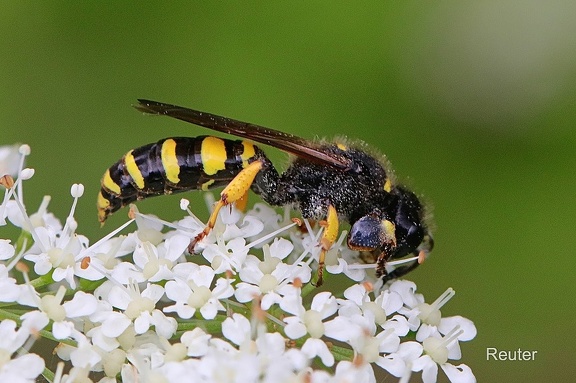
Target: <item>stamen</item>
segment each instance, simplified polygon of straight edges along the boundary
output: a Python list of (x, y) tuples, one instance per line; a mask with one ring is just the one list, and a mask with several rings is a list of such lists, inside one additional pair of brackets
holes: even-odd
[(57, 365), (57, 369), (56, 369), (53, 381), (53, 383), (62, 383), (62, 379), (64, 368), (64, 362), (59, 362)]
[(411, 257), (398, 260), (392, 261), (387, 262), (386, 265), (395, 266), (403, 264), (412, 262), (419, 259), (418, 258), (416, 255), (415, 257)]
[(122, 225), (105, 236), (87, 248), (81, 251), (80, 252), (76, 258), (76, 260), (79, 260), (85, 257), (84, 253), (85, 254), (98, 246), (102, 243), (107, 241), (113, 237), (133, 222), (134, 222), (134, 219), (133, 219), (126, 222)]
[(7, 189), (9, 189), (13, 187), (14, 185), (14, 181), (13, 177), (7, 174), (0, 177), (0, 186), (4, 186)]
[(213, 211), (214, 206), (216, 202), (216, 201), (213, 194), (211, 193), (204, 193), (204, 200), (206, 205), (209, 212), (210, 213), (214, 212)]
[[(26, 156), (30, 155), (31, 149), (29, 145), (24, 144), (19, 147), (19, 152), (21, 155), (20, 161), (18, 169), (18, 180), (23, 179), (23, 180), (31, 178), (34, 173), (28, 174), (25, 172), (24, 165)], [(18, 194), (19, 201), (23, 204), (23, 189), (19, 181), (16, 186)]]
[(412, 367), (412, 363), (413, 362), (409, 361), (405, 364), (405, 368), (400, 380), (399, 381), (398, 383), (409, 383), (412, 371), (411, 369)]
[(445, 292), (438, 297), (431, 305), (433, 307), (437, 309), (439, 309), (444, 305), (455, 295), (455, 291), (451, 288), (448, 288)]
[(26, 285), (30, 293), (30, 294), (35, 302), (37, 307), (40, 307), (41, 302), (40, 299), (31, 283), (28, 272), (29, 272), (29, 269), (27, 265), (22, 262), (19, 262), (16, 266), (16, 270), (20, 271), (21, 272)]
[(84, 193), (84, 186), (81, 184), (73, 184), (71, 187), (70, 192), (73, 199), (73, 203), (70, 210), (68, 217), (67, 217), (65, 226), (62, 231), (64, 236), (70, 236), (75, 230), (77, 225), (75, 220), (74, 215), (78, 200)]
[(446, 347), (453, 341), (457, 339), (458, 337), (464, 333), (464, 330), (460, 329), (460, 325), (456, 325), (453, 329), (442, 338), (442, 344), (445, 348)]
[(25, 222), (28, 227), (28, 229), (34, 240), (39, 246), (41, 250), (43, 253), (47, 252), (47, 248), (46, 246), (38, 235), (31, 221), (29, 216), (27, 214), (25, 208), (19, 198), (15, 198), (14, 200), (23, 216)]
[(12, 270), (18, 263), (22, 258), (24, 255), (27, 248), (27, 244), (28, 240), (27, 238), (24, 238), (21, 248), (19, 252), (10, 262), (6, 267), (8, 271)]
[(251, 248), (260, 244), (261, 243), (265, 242), (269, 239), (273, 237), (275, 237), (279, 234), (297, 225), (295, 222), (280, 228), (275, 231), (264, 236), (246, 245), (247, 248)]

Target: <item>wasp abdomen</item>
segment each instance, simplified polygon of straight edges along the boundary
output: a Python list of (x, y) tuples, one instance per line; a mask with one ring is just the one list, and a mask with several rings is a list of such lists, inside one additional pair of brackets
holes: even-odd
[(222, 139), (210, 136), (190, 137), (168, 138), (131, 150), (105, 172), (101, 182), (101, 189), (97, 203), (100, 222), (104, 222), (108, 215), (134, 201), (152, 196), (181, 192), (191, 190), (207, 190), (211, 188), (225, 185), (245, 167), (263, 153), (248, 141)]

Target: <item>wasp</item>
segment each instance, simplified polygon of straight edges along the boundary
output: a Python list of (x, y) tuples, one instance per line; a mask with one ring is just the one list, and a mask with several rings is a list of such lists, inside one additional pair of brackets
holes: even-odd
[[(433, 241), (429, 228), (426, 209), (414, 192), (395, 182), (394, 175), (384, 157), (376, 154), (370, 154), (364, 143), (350, 144), (346, 139), (337, 139), (331, 142), (306, 140), (293, 135), (253, 124), (179, 106), (141, 99), (135, 108), (147, 114), (163, 115), (242, 138), (238, 140), (224, 139), (211, 136), (185, 137), (170, 137), (129, 151), (104, 173), (97, 202), (99, 220), (103, 224), (110, 214), (131, 203), (149, 197), (195, 190), (207, 190), (219, 187), (224, 187), (204, 230), (191, 241), (190, 250), (211, 231), (221, 208), (233, 203), (243, 205), (250, 189), (269, 204), (275, 206), (291, 205), (300, 212), (304, 218), (322, 221), (324, 228), (321, 239), (316, 285), (322, 285), (325, 255), (337, 238), (340, 220), (351, 224), (346, 243), (350, 248), (368, 254), (376, 264), (376, 273), (386, 281), (402, 276), (417, 267), (432, 249)], [(262, 150), (251, 142), (262, 143), (280, 149), (294, 156), (287, 169), (280, 174)], [(387, 273), (386, 262), (410, 255), (418, 256), (418, 261), (414, 260)]]

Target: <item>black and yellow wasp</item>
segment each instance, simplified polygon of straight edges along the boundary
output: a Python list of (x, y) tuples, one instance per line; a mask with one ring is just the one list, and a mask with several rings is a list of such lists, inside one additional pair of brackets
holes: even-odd
[(424, 207), (416, 195), (403, 186), (396, 184), (385, 159), (366, 153), (363, 144), (350, 145), (344, 140), (332, 142), (311, 141), (264, 127), (178, 106), (146, 100), (139, 100), (136, 109), (149, 114), (165, 115), (211, 129), (279, 148), (295, 156), (287, 170), (280, 175), (264, 152), (249, 141), (223, 139), (210, 136), (168, 138), (131, 150), (105, 172), (97, 202), (99, 220), (102, 224), (111, 213), (135, 201), (153, 196), (196, 190), (205, 190), (225, 186), (204, 230), (191, 243), (191, 248), (213, 229), (219, 210), (230, 203), (242, 204), (250, 188), (266, 202), (275, 206), (292, 205), (300, 211), (303, 217), (322, 221), (325, 227), (321, 241), (317, 285), (322, 284), (322, 273), (326, 251), (332, 246), (338, 235), (339, 220), (348, 221), (351, 226), (347, 241), (351, 249), (368, 253), (376, 263), (377, 274), (387, 280), (399, 277), (414, 269), (421, 262), (415, 261), (398, 267), (390, 273), (386, 272), (386, 261), (418, 254), (421, 261), (432, 249), (433, 243)]

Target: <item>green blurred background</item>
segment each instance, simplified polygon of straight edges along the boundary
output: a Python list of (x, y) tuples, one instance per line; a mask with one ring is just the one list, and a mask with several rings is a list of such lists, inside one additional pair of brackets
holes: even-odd
[[(51, 210), (63, 220), (71, 205), (70, 184), (81, 182), (87, 188), (78, 208), (79, 231), (94, 241), (125, 220), (125, 214), (114, 215), (104, 230), (98, 227), (94, 203), (103, 171), (129, 149), (168, 136), (207, 134), (200, 128), (164, 118), (148, 118), (130, 108), (137, 98), (149, 98), (218, 113), (307, 137), (345, 135), (365, 140), (388, 155), (398, 174), (433, 204), (437, 227), (435, 252), (426, 264), (410, 275), (430, 302), (450, 286), (458, 293), (443, 310), (444, 315), (462, 315), (476, 321), (478, 338), (463, 346), (463, 362), (470, 366), (480, 381), (534, 382), (539, 381), (573, 381), (576, 372), (574, 262), (576, 111), (576, 3), (565, 1), (496, 1), (462, 2), (456, 0), (439, 2), (194, 2), (26, 2), (4, 1), (0, 3), (0, 144), (28, 143), (33, 151), (28, 163), (37, 173), (26, 185), (26, 204), (34, 212), (44, 194), (52, 195)], [(537, 350), (536, 361), (486, 361), (486, 348)], [(140, 209), (170, 219), (179, 217), (178, 199), (173, 197), (141, 202)], [(268, 149), (280, 163), (285, 162), (283, 154)], [(0, 227), (0, 238), (12, 235)]]

